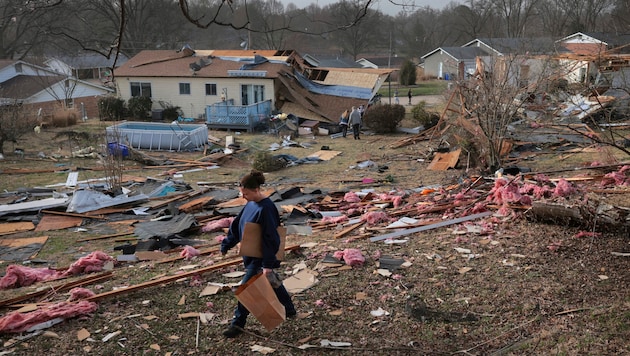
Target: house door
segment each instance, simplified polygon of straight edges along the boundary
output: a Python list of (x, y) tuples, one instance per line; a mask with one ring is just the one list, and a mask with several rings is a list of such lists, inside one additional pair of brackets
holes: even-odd
[(241, 105), (249, 105), (264, 101), (265, 100), (264, 91), (264, 85), (241, 85)]

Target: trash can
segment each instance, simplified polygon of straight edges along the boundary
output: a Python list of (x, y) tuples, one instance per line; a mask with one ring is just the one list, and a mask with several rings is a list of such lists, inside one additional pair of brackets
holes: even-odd
[(112, 143), (108, 143), (108, 150), (110, 155), (118, 156), (119, 155), (124, 158), (128, 156), (129, 155), (129, 151), (127, 146), (116, 142), (110, 142)]

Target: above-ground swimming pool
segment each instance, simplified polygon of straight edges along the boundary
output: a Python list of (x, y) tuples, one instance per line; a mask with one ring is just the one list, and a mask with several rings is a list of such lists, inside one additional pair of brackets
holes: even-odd
[(186, 124), (181, 124), (176, 122), (171, 124), (163, 123), (137, 122), (124, 122), (106, 128), (106, 133), (108, 142), (117, 142), (138, 149), (180, 151), (189, 151), (201, 148), (208, 142), (208, 130), (206, 125)]

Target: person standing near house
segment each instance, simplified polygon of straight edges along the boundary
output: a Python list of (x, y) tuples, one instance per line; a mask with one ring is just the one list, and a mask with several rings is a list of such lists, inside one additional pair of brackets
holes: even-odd
[[(220, 251), (224, 256), (229, 249), (236, 246), (242, 239), (242, 234), (247, 222), (260, 224), (262, 233), (262, 258), (243, 256), (243, 261), (246, 272), (242, 281), (242, 285), (261, 272), (268, 278), (276, 276), (274, 270), (281, 265), (276, 256), (280, 246), (280, 237), (277, 230), (280, 224), (279, 213), (274, 203), (261, 191), (261, 185), (265, 183), (265, 178), (262, 172), (253, 170), (240, 180), (239, 187), (241, 193), (247, 203), (231, 224), (226, 238), (221, 243)], [(245, 306), (238, 302), (231, 324), (222, 334), (228, 338), (234, 338), (243, 332), (249, 312)], [(296, 309), (284, 285), (280, 284), (274, 291), (280, 302), (285, 307), (286, 317), (290, 318), (296, 315)]]
[(394, 101), (396, 105), (399, 105), (399, 96), (398, 89), (395, 89), (394, 96)]
[(408, 105), (411, 105), (412, 96), (412, 92), (411, 89), (409, 89), (407, 94), (409, 101), (408, 100)]
[(342, 131), (342, 135), (345, 139), (347, 135), (347, 134), (349, 118), (349, 112), (350, 111), (346, 110), (341, 114), (340, 119), (340, 126)]
[(360, 127), (362, 123), (362, 118), (361, 114), (359, 110), (353, 106), (349, 118), (349, 123), (352, 127), (353, 131), (353, 136), (355, 140), (360, 140)]

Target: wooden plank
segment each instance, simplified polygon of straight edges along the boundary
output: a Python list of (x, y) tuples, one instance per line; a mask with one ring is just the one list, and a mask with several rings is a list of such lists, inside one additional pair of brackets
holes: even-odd
[(343, 230), (335, 234), (334, 237), (336, 239), (340, 238), (344, 236), (354, 230), (365, 224), (365, 221), (361, 221), (363, 222), (360, 222), (350, 226)]
[(104, 235), (86, 238), (78, 239), (77, 242), (91, 241), (96, 240), (108, 239), (109, 238), (126, 236), (134, 233), (131, 229), (130, 231), (126, 232), (118, 233), (114, 234)]
[(155, 280), (149, 281), (135, 285), (132, 285), (126, 288), (114, 290), (103, 293), (86, 298), (86, 300), (93, 301), (97, 301), (112, 296), (144, 289), (153, 286), (165, 284), (182, 278), (194, 276), (209, 272), (215, 271), (220, 269), (226, 267), (242, 263), (242, 258), (238, 258), (232, 259), (218, 264), (195, 270), (175, 275), (165, 277)]
[(45, 214), (60, 215), (64, 216), (77, 217), (83, 218), (98, 219), (106, 219), (108, 218), (103, 215), (95, 214), (92, 212), (84, 214), (75, 213), (71, 213), (59, 211), (49, 210), (42, 210), (41, 212)]

